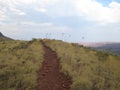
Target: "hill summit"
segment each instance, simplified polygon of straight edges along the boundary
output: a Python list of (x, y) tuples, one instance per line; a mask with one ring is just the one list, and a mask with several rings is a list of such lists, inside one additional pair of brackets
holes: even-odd
[(11, 40), (11, 38), (4, 36), (0, 31), (0, 40)]
[(3, 35), (0, 31), (0, 37), (3, 37)]

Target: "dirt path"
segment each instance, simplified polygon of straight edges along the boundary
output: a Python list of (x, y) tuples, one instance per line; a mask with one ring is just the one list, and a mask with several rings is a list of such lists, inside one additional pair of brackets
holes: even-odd
[(70, 77), (66, 76), (62, 73), (61, 74), (60, 69), (59, 60), (56, 54), (57, 53), (53, 51), (42, 42), (42, 44), (44, 48), (45, 53), (44, 58), (45, 59), (42, 66), (40, 70), (39, 69), (37, 84), (38, 82), (37, 90), (70, 90), (70, 86), (72, 82), (71, 81)]

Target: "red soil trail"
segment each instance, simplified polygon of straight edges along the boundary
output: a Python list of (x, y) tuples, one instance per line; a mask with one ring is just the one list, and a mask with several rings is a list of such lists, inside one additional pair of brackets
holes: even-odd
[(57, 56), (56, 52), (52, 51), (51, 48), (47, 47), (44, 43), (45, 42), (41, 41), (42, 44), (45, 52), (44, 57), (44, 61), (41, 68), (40, 69), (38, 75), (37, 84), (38, 82), (37, 89), (38, 90), (70, 90), (70, 86), (72, 82), (70, 77), (65, 75), (64, 74), (60, 72), (60, 67), (59, 60)]

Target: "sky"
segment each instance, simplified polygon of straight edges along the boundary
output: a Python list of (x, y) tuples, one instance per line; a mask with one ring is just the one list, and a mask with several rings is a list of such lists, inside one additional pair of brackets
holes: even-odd
[(30, 40), (33, 38), (43, 38), (58, 39), (70, 42), (120, 42), (120, 0), (0, 0), (0, 32), (1, 32), (5, 35), (14, 39), (25, 40)]

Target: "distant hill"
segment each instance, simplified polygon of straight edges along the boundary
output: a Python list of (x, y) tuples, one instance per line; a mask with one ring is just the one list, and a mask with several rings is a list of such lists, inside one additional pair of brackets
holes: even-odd
[(82, 44), (84, 46), (94, 48), (92, 49), (103, 51), (109, 52), (115, 54), (120, 55), (120, 43), (112, 42), (107, 42), (101, 43), (102, 42), (98, 43), (79, 43)]
[(11, 38), (4, 36), (0, 31), (0, 40), (13, 40)]
[(99, 50), (110, 52), (114, 54), (120, 55), (120, 43), (110, 43), (112, 44), (107, 44), (102, 46), (96, 47), (94, 47), (94, 49)]

